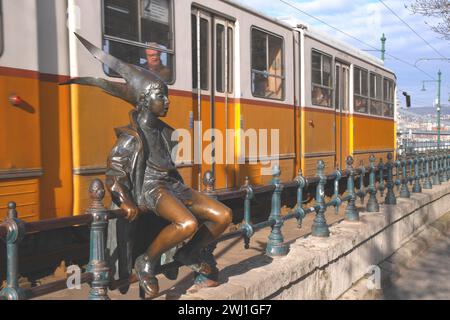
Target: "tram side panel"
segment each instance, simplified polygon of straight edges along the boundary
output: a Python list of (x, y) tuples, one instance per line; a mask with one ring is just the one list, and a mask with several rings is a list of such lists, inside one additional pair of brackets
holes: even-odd
[[(2, 104), (0, 111), (0, 220), (6, 216), (8, 201), (16, 201), (20, 218), (30, 221), (39, 219), (39, 178), (42, 174), (40, 139), (40, 123), (41, 111), (39, 102), (38, 61), (37, 52), (36, 15), (36, 2), (20, 1), (2, 1), (3, 12), (2, 17), (3, 48), (0, 58), (0, 97)], [(22, 100), (14, 105), (8, 100), (14, 96), (18, 97)], [(20, 15), (21, 19), (17, 19)]]
[(60, 217), (71, 216), (73, 196), (71, 127), (70, 122), (70, 87), (58, 84), (69, 80), (69, 62), (68, 33), (66, 17), (67, 3), (57, 0), (47, 0), (45, 1), (37, 1), (37, 16), (39, 71), (39, 96), (41, 111), (40, 125), (41, 137), (41, 154), (43, 174), (40, 180), (41, 191), (40, 196), (40, 219), (46, 219)]

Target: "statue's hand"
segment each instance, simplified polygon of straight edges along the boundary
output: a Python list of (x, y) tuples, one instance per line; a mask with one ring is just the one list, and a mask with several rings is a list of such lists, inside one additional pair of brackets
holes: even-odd
[(123, 202), (120, 207), (121, 209), (125, 211), (127, 219), (131, 221), (133, 221), (137, 216), (139, 212), (139, 209), (134, 203), (130, 202)]

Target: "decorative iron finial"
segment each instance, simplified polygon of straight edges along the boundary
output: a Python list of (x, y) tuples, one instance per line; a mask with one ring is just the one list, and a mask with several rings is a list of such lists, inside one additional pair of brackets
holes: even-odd
[(17, 218), (16, 203), (12, 201), (8, 203), (8, 218)]
[(323, 160), (319, 160), (317, 163), (317, 170), (319, 171), (323, 171), (325, 168), (325, 162)]
[(346, 160), (347, 167), (348, 166), (352, 166), (354, 162), (354, 160), (352, 156), (348, 156)]
[(275, 164), (272, 169), (272, 175), (275, 177), (279, 177), (281, 174), (281, 172), (279, 164)]
[(393, 159), (393, 156), (391, 152), (390, 151), (387, 155), (387, 158), (389, 161)]
[(88, 190), (91, 201), (91, 207), (94, 208), (103, 208), (103, 206), (102, 202), (104, 198), (105, 194), (105, 190), (103, 182), (99, 179), (94, 179), (91, 183)]
[(247, 177), (246, 175), (244, 184), (247, 188), (248, 187), (250, 183), (248, 175)]
[(214, 190), (215, 179), (211, 171), (210, 172), (209, 170), (205, 172), (203, 180), (203, 183), (206, 188), (206, 191), (209, 192), (213, 192)]
[(100, 179), (96, 179), (92, 181), (89, 188), (89, 193), (91, 200), (95, 201), (101, 201), (103, 200), (105, 195), (105, 191), (103, 183)]

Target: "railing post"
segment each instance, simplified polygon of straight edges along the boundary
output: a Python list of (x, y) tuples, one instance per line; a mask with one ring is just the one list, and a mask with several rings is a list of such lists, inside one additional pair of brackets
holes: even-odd
[(18, 283), (19, 275), (19, 244), (25, 234), (25, 225), (23, 221), (19, 219), (16, 209), (16, 202), (8, 202), (8, 213), (7, 218), (5, 221), (8, 230), (6, 238), (7, 261), (6, 266), (7, 286), (0, 291), (0, 298), (6, 300), (20, 300), (25, 299), (24, 291), (20, 288)]
[(326, 178), (324, 173), (325, 165), (324, 160), (319, 160), (317, 163), (317, 172), (316, 176), (320, 178), (316, 188), (316, 205), (315, 203), (316, 216), (313, 222), (311, 235), (318, 237), (329, 237), (329, 229), (325, 217), (325, 213), (326, 209), (324, 199), (324, 192), (326, 182)]
[(299, 169), (297, 177), (295, 179), (298, 185), (297, 192), (297, 205), (295, 209), (295, 210), (297, 214), (297, 224), (298, 228), (302, 228), (302, 222), (306, 214), (303, 208), (303, 189), (306, 187), (307, 183), (306, 179), (303, 177), (301, 168)]
[(248, 176), (245, 179), (245, 184), (240, 188), (246, 192), (244, 203), (244, 222), (241, 227), (241, 228), (245, 230), (244, 243), (244, 245), (245, 249), (249, 249), (250, 245), (250, 239), (254, 233), (253, 226), (252, 228), (251, 221), (251, 200), (253, 199), (254, 195), (253, 189), (250, 183)]
[(90, 232), (90, 257), (88, 266), (86, 271), (92, 273), (93, 279), (91, 283), (91, 289), (88, 296), (88, 300), (110, 300), (107, 293), (109, 284), (109, 267), (105, 257), (106, 239), (106, 235), (108, 224), (108, 212), (102, 203), (105, 193), (104, 185), (100, 179), (94, 179), (89, 188), (89, 193), (91, 201), (91, 204), (85, 213), (92, 215), (92, 220)]
[(450, 158), (449, 149), (446, 149), (446, 167), (447, 177), (447, 181), (450, 180)]
[(441, 177), (440, 181), (442, 182), (446, 182), (448, 179), (447, 180), (446, 167), (446, 157), (444, 156), (444, 152), (446, 151), (441, 151), (440, 159), (441, 164), (441, 168), (440, 173), (441, 171)]
[(414, 165), (414, 184), (412, 190), (413, 193), (418, 193), (422, 192), (422, 188), (420, 182), (421, 175), (420, 172), (420, 165), (422, 160), (421, 160), (420, 156), (416, 156), (413, 161)]
[(364, 199), (367, 193), (364, 186), (364, 180), (366, 172), (366, 168), (364, 166), (363, 161), (361, 161), (360, 164), (359, 186), (359, 190), (356, 192), (356, 196), (360, 198), (361, 204), (362, 206), (364, 203)]
[(432, 189), (431, 173), (430, 168), (430, 164), (431, 158), (428, 152), (425, 157), (425, 169), (426, 167), (425, 176), (425, 180), (423, 185), (423, 189)]
[(446, 164), (447, 180), (450, 180), (450, 158), (449, 149), (446, 149), (446, 162), (447, 160)]
[(425, 180), (425, 174), (426, 170), (425, 161), (425, 156), (427, 155), (421, 154), (420, 159), (420, 182), (423, 184)]
[(272, 230), (267, 244), (266, 251), (267, 256), (279, 256), (286, 255), (289, 249), (288, 245), (284, 243), (284, 240), (282, 234), (281, 229), (283, 225), (283, 221), (281, 218), (281, 194), (283, 187), (280, 182), (280, 178), (281, 172), (279, 166), (275, 165), (273, 169), (273, 174), (272, 183), (275, 187), (272, 197), (270, 220), (274, 220), (275, 224), (272, 226)]
[(411, 158), (407, 160), (407, 162), (409, 166), (409, 176), (407, 173), (407, 179), (410, 185), (412, 186), (414, 181), (415, 181), (415, 174), (413, 174), (414, 163), (413, 159), (415, 158)]
[(400, 197), (403, 198), (410, 198), (410, 193), (408, 185), (408, 179), (407, 170), (406, 165), (407, 167), (407, 162), (405, 158), (403, 159), (402, 159), (400, 163), (402, 170), (401, 186), (400, 193)]
[(433, 161), (433, 168), (432, 172), (433, 176), (432, 183), (434, 185), (440, 185), (439, 170), (438, 163), (438, 159), (437, 155), (435, 155), (432, 157)]
[(446, 182), (448, 180), (447, 169), (447, 151), (448, 150), (444, 149), (442, 151), (442, 171), (443, 181), (441, 182)]
[(388, 161), (387, 162), (386, 166), (387, 172), (387, 184), (386, 182), (387, 188), (387, 193), (385, 199), (385, 204), (391, 205), (395, 205), (397, 203), (395, 195), (393, 190), (394, 186), (393, 173), (393, 169), (394, 165), (392, 161), (393, 157), (392, 153), (388, 153), (387, 156)]
[(384, 179), (384, 167), (385, 167), (383, 163), (383, 159), (381, 158), (380, 157), (380, 161), (378, 165), (379, 174), (379, 178), (378, 189), (380, 192), (381, 197), (385, 196), (384, 195), (385, 186)]
[(372, 154), (369, 159), (370, 170), (369, 179), (369, 184), (368, 189), (370, 196), (369, 194), (369, 199), (367, 205), (367, 211), (370, 212), (379, 212), (379, 204), (376, 197), (377, 191), (375, 183), (376, 183), (376, 174), (375, 161), (376, 159), (374, 155)]
[(339, 182), (342, 177), (342, 173), (340, 169), (338, 167), (335, 171), (334, 188), (334, 193), (332, 201), (333, 205), (335, 208), (335, 213), (337, 214), (339, 213), (339, 209), (342, 203), (342, 199), (339, 196)]
[[(213, 271), (211, 274), (207, 275), (197, 272), (194, 273), (194, 283), (199, 284), (209, 280), (218, 281), (218, 275), (217, 262), (214, 256), (214, 252), (217, 246), (217, 242), (214, 241), (208, 245), (200, 251), (200, 260), (207, 263), (211, 267)], [(216, 195), (213, 194), (214, 190), (215, 182), (215, 178), (211, 170), (205, 172), (203, 179), (203, 183), (206, 192), (209, 197), (213, 199), (217, 199)]]
[(354, 161), (352, 156), (348, 156), (346, 160), (347, 187), (348, 198), (349, 197), (347, 206), (345, 210), (345, 219), (348, 221), (359, 221), (359, 214), (356, 208), (355, 202), (356, 202), (355, 184), (354, 181), (355, 172), (353, 166)]

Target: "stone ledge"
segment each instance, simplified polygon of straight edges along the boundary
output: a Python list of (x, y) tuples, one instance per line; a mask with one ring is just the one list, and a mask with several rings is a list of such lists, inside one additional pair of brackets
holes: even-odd
[[(290, 251), (287, 256), (276, 258), (268, 265), (256, 267), (242, 274), (230, 277), (227, 283), (215, 288), (204, 288), (193, 294), (182, 295), (181, 299), (213, 299), (217, 300), (238, 299), (258, 300), (263, 299), (336, 299), (366, 274), (369, 267), (380, 264), (408, 242), (413, 236), (422, 231), (424, 226), (433, 222), (448, 211), (447, 205), (450, 201), (450, 183), (445, 183), (419, 194), (412, 194), (410, 199), (398, 199), (398, 205), (381, 205), (379, 213), (360, 212), (361, 221), (357, 223), (344, 221), (330, 228), (331, 235), (327, 238), (317, 238), (312, 236), (298, 239), (290, 247)], [(403, 255), (411, 256), (414, 250), (424, 250), (427, 241), (422, 239), (414, 242), (410, 245), (412, 251), (404, 251)], [(448, 221), (427, 231), (436, 235), (447, 226)]]

